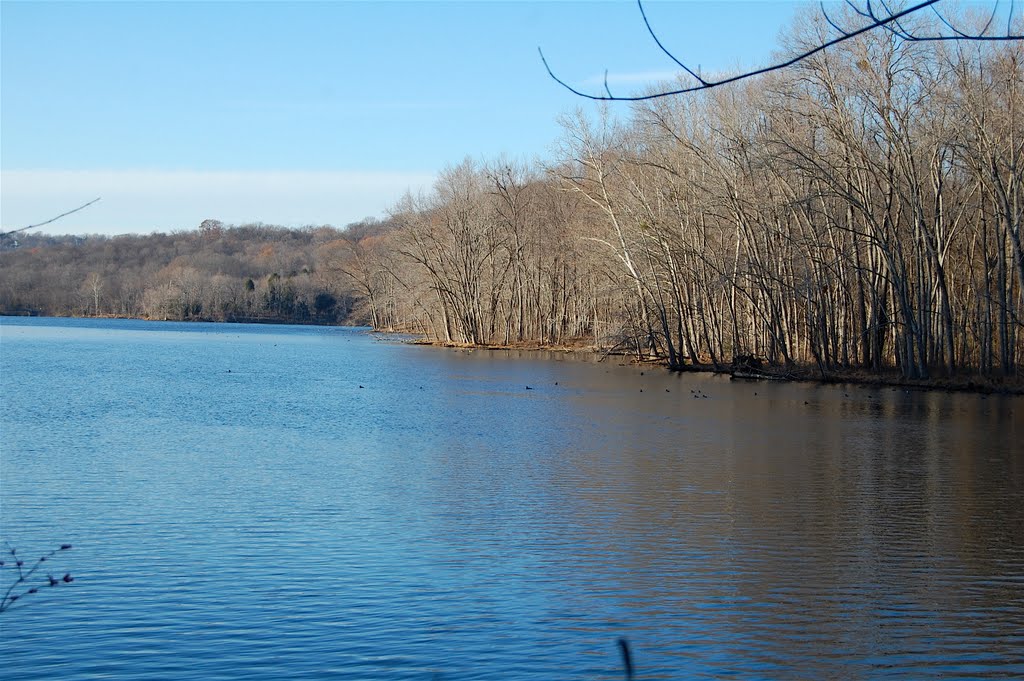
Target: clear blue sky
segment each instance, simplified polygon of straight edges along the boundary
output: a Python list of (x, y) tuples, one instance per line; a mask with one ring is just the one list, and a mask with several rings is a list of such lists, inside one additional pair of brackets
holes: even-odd
[[(0, 221), (5, 231), (38, 222), (101, 195), (103, 201), (46, 229), (54, 233), (144, 233), (196, 227), (204, 218), (289, 225), (344, 224), (369, 215), (380, 216), (406, 191), (428, 187), (438, 169), (467, 157), (546, 158), (559, 133), (557, 115), (587, 104), (548, 79), (536, 52), (540, 45), (552, 66), (565, 80), (598, 88), (607, 67), (612, 85), (625, 94), (647, 79), (672, 75), (672, 66), (649, 38), (633, 2), (20, 2), (0, 1)], [(793, 2), (650, 2), (647, 13), (670, 50), (706, 71), (765, 64), (800, 5)]]

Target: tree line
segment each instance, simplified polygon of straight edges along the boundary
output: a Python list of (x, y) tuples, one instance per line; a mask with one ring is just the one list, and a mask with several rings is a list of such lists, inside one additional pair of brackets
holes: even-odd
[(316, 270), (317, 251), (342, 234), (331, 226), (293, 230), (262, 225), (228, 226), (208, 219), (198, 229), (167, 234), (75, 237), (71, 236), (19, 235), (16, 249), (13, 242), (0, 244), (0, 311), (9, 314), (37, 314), (61, 316), (110, 316), (178, 320), (281, 322), (334, 324), (350, 319), (355, 301), (346, 289)]
[[(1024, 252), (1020, 238), (1024, 210), (1024, 53), (1020, 42), (909, 42), (890, 32), (874, 32), (811, 56), (791, 68), (700, 95), (638, 102), (625, 121), (609, 114), (568, 116), (556, 158), (533, 166), (466, 161), (443, 172), (427, 196), (408, 197), (395, 208), (387, 241), (358, 244), (361, 280), (386, 326), (415, 329), (443, 341), (476, 344), (589, 342), (663, 360), (672, 368), (696, 363), (723, 366), (739, 356), (755, 356), (780, 366), (808, 365), (825, 376), (851, 367), (921, 379), (960, 374), (1017, 376), (1024, 356)], [(793, 28), (788, 38), (793, 51), (822, 43), (829, 25), (808, 13)]]
[[(908, 41), (889, 31), (859, 35), (783, 70), (692, 96), (638, 101), (625, 117), (608, 110), (564, 116), (562, 135), (553, 158), (529, 162), (467, 160), (442, 171), (431, 191), (402, 198), (383, 221), (369, 220), (338, 229), (206, 228), (176, 235), (105, 238), (24, 247), (0, 255), (0, 308), (31, 304), (52, 313), (111, 313), (173, 318), (270, 318), (370, 324), (379, 329), (410, 331), (446, 343), (492, 345), (583, 345), (661, 360), (674, 369), (694, 364), (722, 367), (745, 355), (776, 365), (809, 367), (824, 376), (855, 369), (919, 379), (958, 375), (1019, 376), (1024, 356), (1024, 249), (1020, 238), (1024, 209), (1024, 51), (1020, 42)], [(822, 43), (830, 27), (808, 12), (786, 37), (791, 51)]]

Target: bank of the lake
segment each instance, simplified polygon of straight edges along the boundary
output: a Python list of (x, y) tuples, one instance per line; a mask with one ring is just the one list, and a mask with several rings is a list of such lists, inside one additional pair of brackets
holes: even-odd
[[(765, 365), (761, 372), (744, 371), (733, 362), (716, 364), (688, 362), (671, 367), (664, 358), (651, 357), (639, 359), (635, 355), (619, 352), (613, 353), (586, 343), (556, 344), (527, 342), (511, 344), (484, 344), (472, 345), (430, 340), (420, 335), (403, 334), (403, 342), (460, 350), (529, 351), (588, 355), (601, 360), (640, 367), (660, 368), (668, 371), (682, 373), (706, 373), (730, 376), (739, 380), (762, 381), (779, 381), (826, 384), (894, 387), (915, 390), (932, 390), (989, 394), (1024, 395), (1024, 374), (993, 378), (968, 374), (915, 379), (903, 376), (895, 369), (873, 372), (864, 368), (851, 367), (823, 370), (817, 367), (793, 365), (788, 367)], [(392, 332), (376, 332), (386, 337)]]
[[(1024, 395), (1024, 374), (996, 377), (985, 377), (966, 373), (949, 376), (940, 375), (932, 378), (907, 378), (891, 367), (877, 373), (862, 367), (833, 368), (826, 370), (819, 367), (793, 365), (788, 367), (766, 366), (761, 377), (736, 371), (734, 362), (716, 364), (687, 362), (670, 367), (664, 358), (654, 357), (639, 358), (634, 354), (609, 350), (581, 340), (569, 343), (542, 343), (526, 341), (509, 344), (465, 344), (430, 339), (422, 334), (408, 331), (371, 329), (354, 324), (323, 324), (315, 320), (301, 320), (261, 317), (240, 317), (222, 320), (201, 318), (186, 320), (175, 320), (109, 315), (55, 317), (61, 319), (117, 319), (147, 321), (180, 321), (184, 323), (245, 324), (316, 326), (369, 329), (379, 337), (393, 339), (412, 344), (461, 350), (530, 351), (577, 354), (614, 362), (646, 367), (659, 367), (669, 371), (684, 373), (691, 372), (731, 375), (742, 380), (779, 380), (812, 383), (895, 387), (916, 390), (933, 390), (990, 394)], [(1, 313), (0, 317), (39, 317), (34, 314), (13, 314)]]

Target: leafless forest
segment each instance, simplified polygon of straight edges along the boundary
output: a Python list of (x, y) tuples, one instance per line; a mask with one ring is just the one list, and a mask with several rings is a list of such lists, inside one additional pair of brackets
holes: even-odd
[[(1021, 242), (1024, 200), (1024, 48), (1020, 41), (905, 41), (879, 30), (814, 55), (787, 69), (710, 91), (565, 117), (557, 154), (535, 162), (467, 160), (441, 172), (432, 192), (400, 200), (387, 219), (334, 228), (227, 227), (208, 220), (199, 230), (167, 235), (75, 238), (21, 236), (18, 249), (6, 239), (0, 256), (0, 310), (181, 319), (361, 322), (459, 344), (592, 346), (660, 359), (675, 369), (690, 364), (726, 365), (741, 354), (829, 375), (849, 369), (921, 380), (953, 376), (1020, 377), (1024, 354), (1024, 247)], [(792, 28), (787, 49), (822, 43), (828, 24), (809, 15)]]

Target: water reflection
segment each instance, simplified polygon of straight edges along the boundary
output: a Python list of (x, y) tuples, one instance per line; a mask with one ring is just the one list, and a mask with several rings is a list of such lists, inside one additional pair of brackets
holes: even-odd
[[(76, 587), (23, 610), (4, 659), (8, 678), (424, 678), (622, 678), (614, 641), (623, 634), (633, 641), (640, 678), (997, 678), (1023, 675), (1024, 569), (1024, 404), (1021, 399), (846, 386), (742, 383), (705, 375), (676, 375), (553, 354), (466, 352), (386, 344), (343, 330), (207, 326), (169, 327), (97, 322), (87, 328), (33, 320), (19, 327), (5, 321), (0, 327), (3, 403), (2, 507), (5, 533), (45, 545), (74, 538)], [(60, 629), (69, 644), (52, 647), (52, 631)]]

